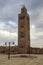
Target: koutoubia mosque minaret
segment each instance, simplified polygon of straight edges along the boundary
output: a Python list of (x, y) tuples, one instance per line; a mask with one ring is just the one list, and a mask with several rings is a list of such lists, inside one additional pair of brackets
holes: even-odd
[(29, 15), (25, 6), (24, 5), (21, 9), (21, 12), (18, 16), (18, 46), (20, 50), (18, 51), (21, 53), (29, 53), (30, 51), (30, 19)]

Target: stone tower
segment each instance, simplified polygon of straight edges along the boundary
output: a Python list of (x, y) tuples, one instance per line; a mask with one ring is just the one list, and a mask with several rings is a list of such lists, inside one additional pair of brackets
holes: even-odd
[(18, 16), (18, 40), (19, 52), (22, 53), (29, 53), (30, 49), (30, 18), (27, 12), (27, 10), (24, 5), (21, 9), (21, 12)]

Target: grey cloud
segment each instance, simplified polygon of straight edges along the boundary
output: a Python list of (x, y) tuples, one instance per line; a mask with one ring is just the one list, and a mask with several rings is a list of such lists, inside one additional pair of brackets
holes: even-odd
[(2, 28), (5, 28), (1, 30), (5, 30), (11, 32), (17, 32), (17, 24), (11, 25), (13, 24), (9, 24), (9, 22), (4, 24), (6, 25)]
[[(22, 5), (22, 1), (19, 1), (15, 0), (17, 1), (13, 0), (5, 0), (7, 1), (4, 0), (4, 3), (3, 0), (1, 0), (0, 3), (3, 2), (1, 3), (5, 5), (2, 7), (0, 8), (2, 8), (0, 12), (0, 22), (2, 22), (6, 23), (6, 26), (8, 24), (9, 26), (8, 22), (11, 21), (15, 22), (15, 20), (17, 24), (18, 18), (18, 14), (21, 3)], [(13, 27), (12, 24), (11, 27)], [(20, 5), (19, 4), (20, 2)], [(2, 6), (2, 5), (1, 4), (1, 6)], [(16, 24), (16, 26), (17, 26), (17, 25)]]
[(38, 8), (43, 7), (43, 0), (32, 0), (34, 1), (31, 0), (31, 9), (35, 10), (34, 9), (36, 10)]
[(1, 9), (6, 5), (7, 1), (8, 0), (0, 0), (0, 9)]
[(41, 23), (42, 22), (36, 24), (36, 28), (38, 28), (42, 29), (43, 32), (43, 22)]
[[(8, 31), (12, 33), (12, 32), (17, 33), (18, 29), (17, 27), (18, 25), (18, 13), (19, 13), (22, 6), (23, 5), (25, 5), (29, 13), (31, 21), (30, 19), (30, 25), (34, 25), (36, 28), (36, 32), (40, 32), (38, 31), (43, 29), (43, 24), (42, 23), (39, 23), (39, 17), (41, 9), (42, 11), (43, 5), (43, 0), (0, 0), (0, 23), (3, 22), (4, 22), (5, 25), (3, 30), (4, 30)], [(16, 25), (14, 24), (15, 25), (9, 24), (9, 21), (11, 21), (15, 23), (16, 23)], [(1, 41), (4, 39), (3, 43), (5, 40), (9, 41), (8, 40), (4, 38), (2, 37), (0, 40)], [(15, 40), (13, 39), (15, 38), (11, 39), (9, 40)], [(40, 21), (41, 22), (43, 20)], [(16, 36), (16, 38), (17, 38), (17, 37)], [(39, 39), (39, 38), (38, 37), (38, 39)], [(16, 39), (16, 41), (17, 41), (17, 40)], [(35, 41), (36, 41), (36, 40), (35, 39)], [(32, 43), (33, 43), (33, 42), (32, 41)]]

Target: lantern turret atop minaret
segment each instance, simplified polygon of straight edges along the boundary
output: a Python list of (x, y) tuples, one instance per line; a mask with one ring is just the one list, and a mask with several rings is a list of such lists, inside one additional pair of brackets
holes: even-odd
[(25, 6), (24, 5), (21, 9), (21, 13), (27, 13), (27, 10)]

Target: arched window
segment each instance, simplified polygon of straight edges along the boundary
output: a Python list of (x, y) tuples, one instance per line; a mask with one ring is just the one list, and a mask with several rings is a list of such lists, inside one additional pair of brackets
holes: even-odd
[(21, 32), (20, 36), (22, 37), (20, 38), (24, 38), (24, 32)]
[(24, 21), (22, 19), (21, 24), (21, 28), (24, 28)]

